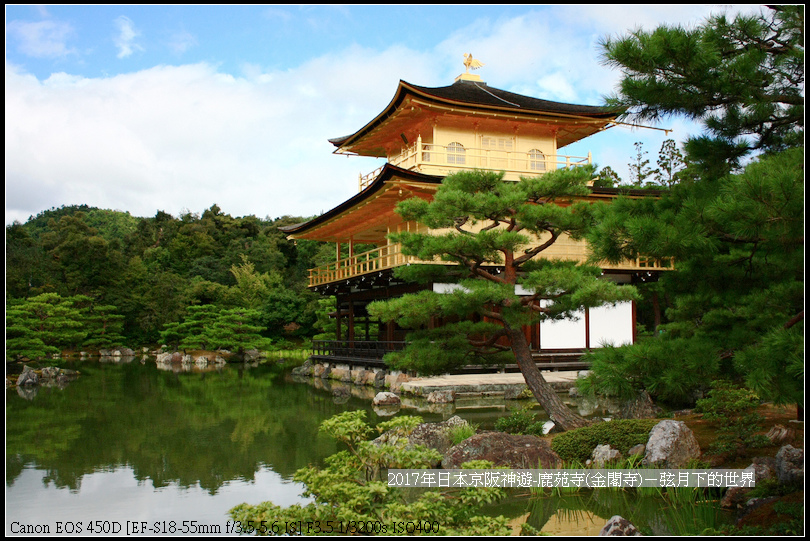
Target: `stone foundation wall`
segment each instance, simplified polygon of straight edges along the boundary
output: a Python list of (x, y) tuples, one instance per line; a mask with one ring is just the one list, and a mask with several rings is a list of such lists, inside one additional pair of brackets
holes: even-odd
[(412, 379), (407, 374), (397, 370), (359, 366), (355, 366), (345, 363), (313, 363), (306, 361), (302, 366), (292, 370), (294, 375), (333, 380), (378, 388), (385, 388), (397, 393), (403, 383)]

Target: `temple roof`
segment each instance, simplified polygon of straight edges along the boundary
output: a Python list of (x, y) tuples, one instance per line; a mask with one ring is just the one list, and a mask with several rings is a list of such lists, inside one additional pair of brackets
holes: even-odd
[(301, 223), (278, 228), (292, 238), (332, 241), (346, 240), (353, 231), (365, 233), (369, 238), (357, 237), (361, 242), (383, 242), (386, 234), (384, 214), (394, 214), (394, 208), (398, 202), (406, 198), (431, 193), (441, 184), (443, 177), (424, 174), (385, 164), (380, 173), (368, 187), (336, 207), (312, 219)]
[[(386, 163), (377, 177), (367, 188), (330, 210), (305, 222), (279, 227), (290, 238), (295, 238), (336, 242), (344, 241), (354, 234), (358, 234), (357, 240), (361, 242), (383, 243), (386, 233), (384, 215), (393, 216), (396, 204), (401, 200), (416, 196), (432, 199), (432, 195), (442, 182), (443, 177), (415, 172)], [(613, 188), (601, 188), (589, 186), (590, 199), (611, 199), (621, 195), (632, 197), (661, 196), (661, 191), (648, 189), (636, 189), (625, 186)]]
[(507, 113), (514, 118), (532, 118), (545, 117), (571, 120), (581, 122), (589, 128), (570, 140), (559, 141), (557, 146), (561, 147), (574, 141), (603, 129), (623, 111), (616, 109), (596, 106), (578, 105), (551, 101), (522, 95), (488, 86), (485, 82), (463, 80), (458, 80), (452, 85), (433, 88), (414, 85), (401, 80), (395, 95), (387, 107), (373, 120), (353, 134), (328, 140), (340, 149), (353, 150), (351, 147), (389, 120), (403, 104), (410, 100), (416, 99), (429, 106), (461, 107), (468, 112), (473, 110), (485, 114)]

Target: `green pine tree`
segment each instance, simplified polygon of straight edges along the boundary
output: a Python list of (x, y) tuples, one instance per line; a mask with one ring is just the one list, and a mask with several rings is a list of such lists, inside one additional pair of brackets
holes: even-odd
[[(387, 357), (399, 366), (426, 372), (440, 373), (465, 364), (479, 364), (482, 357), (494, 357), (495, 362), (516, 361), (532, 393), (553, 420), (564, 430), (588, 424), (563, 404), (537, 368), (522, 327), (541, 320), (571, 317), (580, 309), (635, 298), (635, 291), (600, 279), (600, 269), (564, 261), (543, 260), (541, 253), (563, 235), (581, 237), (588, 225), (589, 204), (558, 205), (588, 193), (587, 185), (595, 170), (591, 167), (549, 172), (541, 177), (504, 183), (502, 174), (479, 171), (457, 173), (446, 177), (431, 203), (417, 198), (401, 202), (396, 211), (406, 220), (414, 220), (435, 230), (429, 234), (403, 233), (391, 236), (392, 241), (401, 243), (403, 252), (425, 261), (442, 259), (448, 266), (411, 265), (397, 269), (397, 276), (411, 280), (423, 278), (426, 273), (435, 273), (441, 282), (454, 281), (459, 287), (450, 294), (442, 294), (426, 291), (370, 305), (369, 312), (383, 321), (396, 321), (402, 326), (420, 329), (409, 337), (411, 344), (400, 354)], [(436, 316), (448, 322), (438, 328), (430, 329), (429, 321)], [(517, 295), (516, 285), (528, 291), (528, 295)]]
[(22, 357), (31, 359), (44, 357), (49, 354), (58, 353), (64, 349), (77, 347), (87, 335), (82, 311), (74, 305), (74, 299), (64, 298), (55, 293), (47, 293), (23, 300), (12, 301), (7, 305), (6, 326), (6, 358), (12, 360)]
[(803, 143), (804, 97), (804, 5), (799, 5), (771, 6), (762, 14), (737, 16), (732, 20), (723, 15), (712, 16), (704, 23), (693, 28), (663, 26), (649, 32), (640, 30), (623, 37), (609, 37), (602, 41), (605, 63), (620, 70), (623, 74), (618, 93), (609, 100), (609, 104), (627, 109), (631, 117), (639, 121), (657, 121), (670, 115), (681, 115), (703, 123), (708, 133), (688, 140), (685, 148), (691, 159), (721, 173), (738, 164), (740, 159), (753, 150), (776, 151)]
[[(651, 120), (675, 113), (703, 121), (708, 135), (687, 140), (683, 179), (657, 201), (624, 199), (602, 209), (588, 238), (598, 257), (614, 261), (641, 254), (674, 259), (676, 271), (665, 273), (655, 292), (666, 307), (659, 337), (630, 347), (600, 352), (593, 363), (595, 387), (620, 393), (642, 386), (655, 395), (676, 402), (689, 402), (719, 374), (745, 383), (766, 399), (803, 406), (803, 392), (798, 376), (803, 374), (803, 331), (804, 281), (803, 16), (803, 6), (776, 6), (759, 16), (740, 16), (731, 21), (722, 16), (712, 17), (695, 29), (668, 27), (605, 41), (607, 59), (625, 72), (616, 101), (630, 107), (634, 114)], [(761, 153), (742, 170), (740, 160), (756, 150)]]

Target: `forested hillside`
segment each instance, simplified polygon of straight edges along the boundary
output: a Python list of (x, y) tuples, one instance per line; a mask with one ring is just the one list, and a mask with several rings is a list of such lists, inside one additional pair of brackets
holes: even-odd
[(204, 343), (219, 339), (178, 333), (178, 326), (199, 317), (201, 306), (208, 315), (207, 327), (217, 327), (220, 334), (231, 335), (251, 329), (251, 334), (276, 341), (312, 335), (318, 297), (306, 289), (307, 270), (333, 252), (319, 242), (289, 242), (277, 227), (303, 221), (292, 217), (260, 219), (254, 216), (232, 217), (214, 205), (200, 214), (186, 212), (177, 218), (159, 210), (152, 218), (137, 218), (125, 212), (101, 209), (80, 205), (47, 210), (23, 223), (6, 226), (7, 360), (21, 355), (31, 358), (60, 349), (86, 349), (166, 343), (220, 347), (226, 344)]

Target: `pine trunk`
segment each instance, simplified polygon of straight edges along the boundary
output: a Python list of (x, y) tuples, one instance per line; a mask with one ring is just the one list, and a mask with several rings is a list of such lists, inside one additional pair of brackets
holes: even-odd
[(522, 330), (523, 329), (507, 329), (516, 361), (529, 389), (553, 422), (563, 430), (568, 430), (587, 426), (591, 423), (575, 413), (565, 405), (537, 367), (531, 353), (529, 344)]

